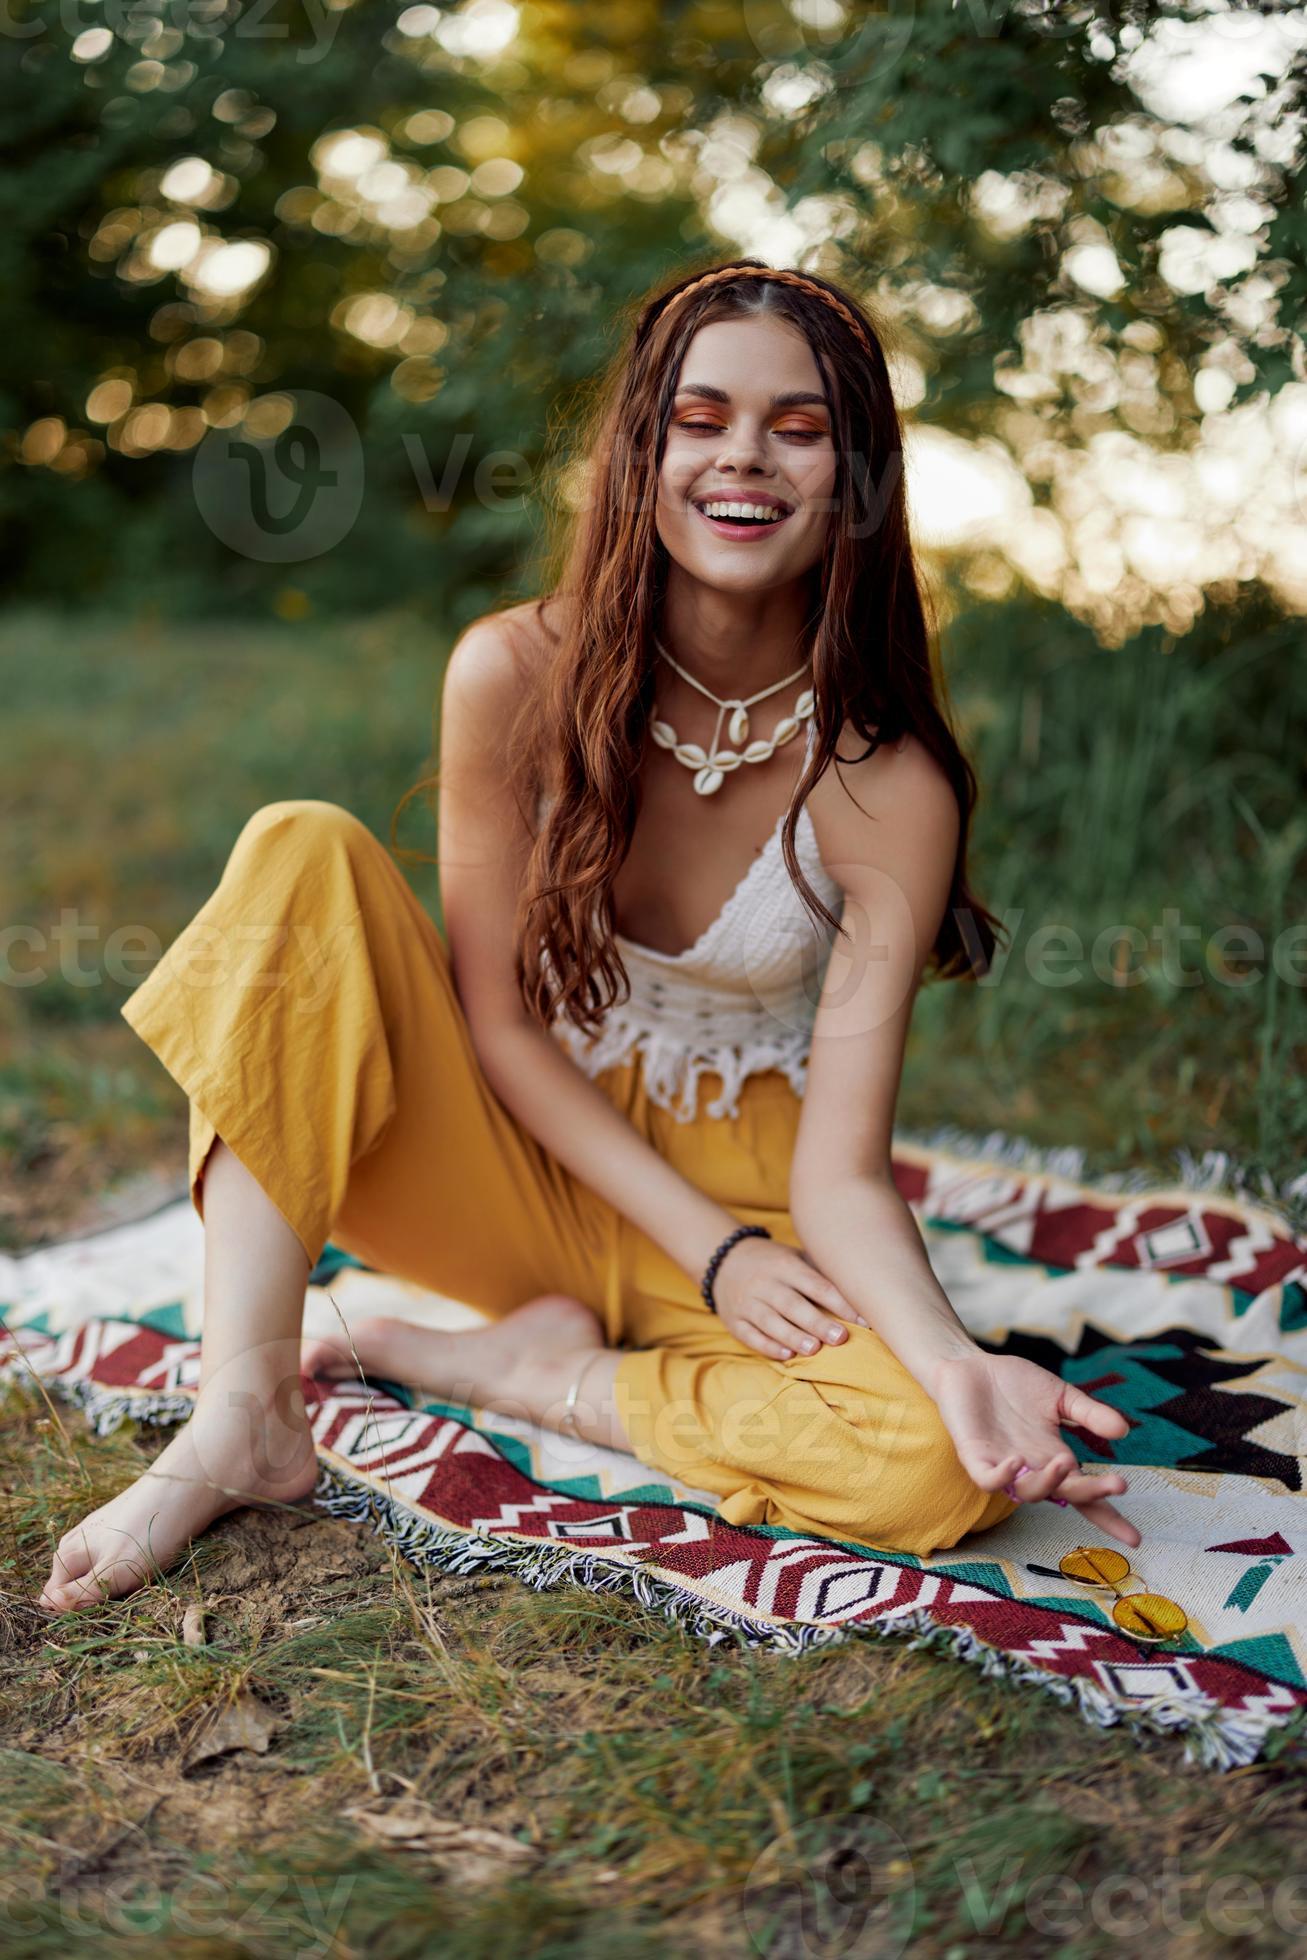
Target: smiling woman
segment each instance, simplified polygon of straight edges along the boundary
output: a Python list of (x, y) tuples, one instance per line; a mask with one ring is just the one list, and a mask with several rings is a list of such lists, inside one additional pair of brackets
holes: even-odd
[[(982, 1350), (957, 1320), (890, 1172), (893, 1115), (912, 1004), (928, 963), (946, 975), (985, 971), (996, 935), (965, 871), (974, 777), (940, 704), (906, 520), (899, 425), (879, 338), (854, 301), (826, 281), (744, 260), (681, 281), (646, 301), (588, 435), (595, 484), (554, 587), (542, 601), (478, 621), (454, 647), (443, 688), (440, 782), (441, 937), (376, 839), (336, 804), (283, 802), (256, 812), (238, 838), (217, 891), (123, 1011), (191, 1096), (191, 1193), (205, 1220), (207, 1269), (201, 1386), (193, 1417), (144, 1477), (62, 1539), (43, 1600), (57, 1609), (138, 1584), (146, 1556), (163, 1566), (234, 1501), (299, 1496), (316, 1473), (298, 1375), (368, 1371), (454, 1400), (507, 1408), (638, 1457), (718, 1497), (725, 1517), (926, 1554), (1054, 1493), (1132, 1546), (1140, 1535), (1108, 1501), (1125, 1479), (1083, 1476), (1059, 1432), (1064, 1423), (1119, 1437), (1126, 1418), (1030, 1361)], [(389, 1319), (354, 1326), (350, 1347), (299, 1341), (305, 1282), (328, 1236), (367, 1263), (479, 1306), (495, 1325), (442, 1335)], [(214, 976), (213, 946), (243, 950)]]

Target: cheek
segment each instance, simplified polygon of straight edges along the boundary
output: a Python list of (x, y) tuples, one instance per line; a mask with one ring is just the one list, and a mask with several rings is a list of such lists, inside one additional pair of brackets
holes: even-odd
[(670, 446), (664, 455), (658, 478), (658, 491), (660, 502), (671, 507), (672, 514), (683, 515), (687, 494), (699, 472), (700, 464), (697, 458), (685, 455)]
[(837, 478), (837, 462), (833, 451), (826, 450), (821, 453), (808, 455), (791, 471), (796, 487), (805, 499), (827, 508), (834, 495)]

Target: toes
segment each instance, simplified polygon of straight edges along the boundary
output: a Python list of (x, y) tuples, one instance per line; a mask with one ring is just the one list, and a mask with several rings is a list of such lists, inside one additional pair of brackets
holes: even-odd
[(120, 1563), (105, 1562), (78, 1576), (47, 1582), (40, 1603), (59, 1613), (81, 1610), (138, 1589), (143, 1584), (146, 1575), (139, 1567)]
[(137, 1544), (130, 1535), (100, 1521), (97, 1513), (66, 1534), (56, 1546), (51, 1572), (36, 1603), (50, 1611), (61, 1613), (100, 1603), (141, 1587), (156, 1571), (148, 1549)]
[(37, 1602), (55, 1612), (65, 1612), (100, 1594), (94, 1579), (94, 1556), (87, 1532), (81, 1531), (64, 1537), (56, 1548), (51, 1573)]
[(325, 1337), (304, 1342), (300, 1362), (301, 1374), (310, 1379), (337, 1379), (346, 1374), (354, 1375), (358, 1372), (353, 1356), (345, 1345), (335, 1344)]
[(45, 1590), (62, 1591), (69, 1583), (81, 1578), (90, 1571), (93, 1564), (93, 1555), (86, 1520), (80, 1528), (65, 1534), (56, 1547), (50, 1577)]
[(58, 1614), (77, 1610), (84, 1605), (98, 1601), (101, 1596), (100, 1589), (74, 1581), (58, 1582), (50, 1580), (46, 1584), (37, 1603), (46, 1610)]

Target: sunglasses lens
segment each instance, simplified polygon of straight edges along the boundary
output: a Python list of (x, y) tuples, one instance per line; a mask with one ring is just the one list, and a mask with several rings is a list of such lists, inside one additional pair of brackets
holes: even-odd
[(1113, 1619), (1120, 1628), (1132, 1637), (1145, 1640), (1164, 1640), (1174, 1638), (1183, 1633), (1188, 1625), (1187, 1616), (1176, 1603), (1156, 1594), (1142, 1593), (1119, 1600), (1113, 1608)]
[(1081, 1547), (1060, 1559), (1060, 1569), (1064, 1576), (1087, 1585), (1111, 1588), (1119, 1584), (1131, 1571), (1129, 1561), (1120, 1553), (1108, 1547)]

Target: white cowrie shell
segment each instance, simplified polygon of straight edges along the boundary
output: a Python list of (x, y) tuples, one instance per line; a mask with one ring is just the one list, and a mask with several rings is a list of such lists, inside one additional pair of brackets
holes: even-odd
[(743, 753), (744, 761), (750, 763), (758, 763), (768, 760), (774, 751), (773, 744), (770, 740), (760, 740), (750, 743)]
[(799, 717), (806, 717), (814, 711), (815, 705), (815, 692), (810, 689), (801, 693), (795, 705), (795, 714)]
[(749, 727), (749, 718), (746, 708), (742, 704), (735, 709), (729, 721), (728, 730), (730, 740), (737, 745), (744, 743), (748, 737)]
[(724, 780), (724, 773), (719, 769), (704, 766), (698, 770), (693, 779), (693, 785), (696, 792), (702, 796), (711, 795), (719, 789)]
[(718, 750), (710, 759), (712, 767), (728, 773), (741, 765), (743, 758), (739, 753), (733, 750)]
[(800, 723), (796, 716), (791, 715), (784, 718), (776, 724), (771, 738), (774, 745), (781, 746), (793, 738), (799, 731)]
[(708, 761), (707, 753), (700, 745), (688, 743), (682, 743), (677, 746), (673, 752), (677, 760), (688, 766), (701, 769)]
[(676, 747), (677, 738), (674, 730), (668, 723), (655, 719), (650, 723), (650, 731), (651, 737), (655, 744), (666, 749)]

